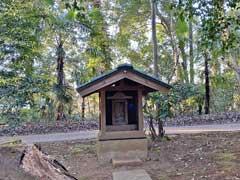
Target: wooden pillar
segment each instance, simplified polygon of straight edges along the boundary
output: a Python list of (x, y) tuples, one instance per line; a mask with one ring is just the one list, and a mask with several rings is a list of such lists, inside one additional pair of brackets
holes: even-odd
[(142, 90), (138, 90), (138, 129), (139, 131), (143, 131), (143, 114), (142, 99)]
[(106, 95), (104, 90), (103, 90), (101, 91), (100, 92), (100, 112), (101, 116), (100, 114), (101, 128), (101, 133), (104, 133), (106, 130)]
[(82, 114), (82, 120), (86, 119), (85, 118), (85, 97), (83, 97), (82, 100), (82, 110), (81, 108)]
[(98, 103), (99, 107), (99, 130), (101, 131), (102, 128), (101, 121), (102, 123), (101, 118), (101, 113), (102, 115), (101, 110), (101, 94), (99, 91), (98, 93), (99, 97), (98, 95), (99, 99), (99, 105)]

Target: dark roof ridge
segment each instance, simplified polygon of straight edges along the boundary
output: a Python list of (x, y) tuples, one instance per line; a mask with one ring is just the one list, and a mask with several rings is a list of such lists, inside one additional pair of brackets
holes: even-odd
[(125, 63), (124, 64), (120, 64), (117, 68), (118, 69), (134, 69), (132, 65), (133, 64)]

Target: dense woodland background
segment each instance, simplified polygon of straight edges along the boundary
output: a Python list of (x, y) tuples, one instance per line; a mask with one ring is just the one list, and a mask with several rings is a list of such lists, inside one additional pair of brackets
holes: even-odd
[(106, 71), (116, 67), (122, 63), (131, 63), (134, 67), (147, 73), (153, 74), (174, 87), (169, 94), (154, 93), (146, 98), (144, 108), (146, 117), (161, 120), (167, 117), (172, 117), (180, 115), (206, 114), (227, 111), (240, 111), (240, 4), (238, 0), (161, 0), (91, 0), (87, 1), (79, 0), (1, 0), (0, 7), (0, 122), (14, 125), (26, 121), (44, 121), (67, 120), (98, 119), (98, 95), (93, 95), (82, 100), (75, 90), (77, 86)]

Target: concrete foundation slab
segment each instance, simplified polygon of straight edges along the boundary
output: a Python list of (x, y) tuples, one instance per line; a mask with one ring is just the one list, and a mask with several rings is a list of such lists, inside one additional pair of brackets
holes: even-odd
[(98, 141), (97, 144), (97, 150), (98, 160), (105, 161), (110, 161), (115, 158), (118, 159), (132, 159), (137, 158), (143, 160), (147, 159), (148, 151), (148, 141), (145, 137), (144, 139), (130, 139), (116, 140), (112, 140)]
[(137, 170), (125, 171), (113, 172), (113, 180), (152, 180), (148, 173), (144, 170), (142, 169)]

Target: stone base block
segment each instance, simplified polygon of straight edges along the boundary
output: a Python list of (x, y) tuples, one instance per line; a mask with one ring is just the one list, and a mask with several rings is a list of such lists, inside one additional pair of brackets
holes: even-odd
[(110, 140), (102, 140), (104, 141), (99, 140), (97, 143), (97, 151), (98, 159), (102, 161), (108, 161), (110, 162), (113, 158), (118, 159), (127, 159), (127, 158), (131, 159), (138, 158), (142, 160), (143, 160), (147, 159), (148, 151), (148, 140), (145, 138), (141, 138), (137, 139), (126, 139), (116, 140), (118, 139)]
[(117, 172), (113, 172), (113, 180), (152, 180), (148, 173), (144, 170), (143, 169), (139, 169), (139, 170), (122, 171)]
[(120, 158), (122, 159), (117, 159), (113, 158), (112, 161), (112, 163), (113, 167), (126, 166), (134, 166), (134, 167), (142, 165), (142, 161), (140, 159), (136, 158), (132, 159), (133, 158), (124, 159)]

